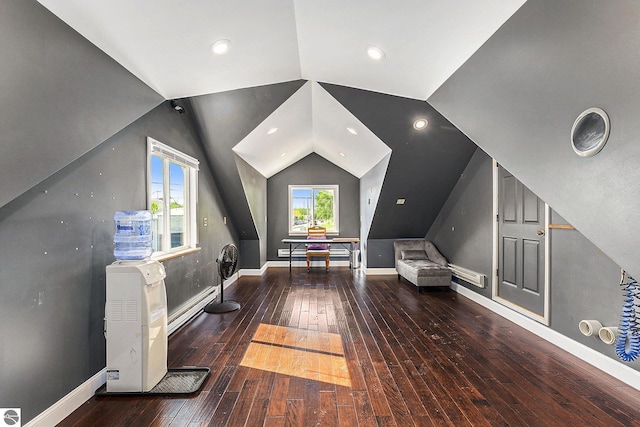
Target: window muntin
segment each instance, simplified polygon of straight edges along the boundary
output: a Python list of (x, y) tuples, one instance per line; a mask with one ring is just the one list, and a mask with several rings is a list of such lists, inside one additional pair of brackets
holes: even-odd
[(325, 227), (328, 233), (336, 234), (339, 232), (338, 185), (321, 185), (307, 186), (289, 185), (289, 234), (307, 234), (308, 227), (315, 225)]
[(171, 237), (170, 242), (170, 248), (175, 248), (184, 246), (186, 242), (186, 227), (189, 222), (184, 219), (189, 209), (185, 209), (185, 202), (188, 198), (184, 196), (187, 185), (186, 178), (186, 167), (169, 161), (169, 183), (170, 233)]
[(151, 138), (148, 139), (148, 207), (153, 216), (152, 225), (153, 245), (154, 253), (151, 258), (161, 258), (167, 254), (197, 247), (197, 238), (196, 206), (197, 202), (197, 174), (199, 167), (199, 161)]

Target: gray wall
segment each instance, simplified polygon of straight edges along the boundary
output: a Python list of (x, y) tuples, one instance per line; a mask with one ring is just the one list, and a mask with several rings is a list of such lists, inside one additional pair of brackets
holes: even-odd
[[(639, 136), (640, 88), (640, 3), (634, 0), (607, 2), (595, 0), (567, 0), (563, 1), (529, 0), (448, 80), (429, 98), (429, 102), (483, 149), (562, 215), (605, 253), (636, 276), (640, 276), (640, 259), (637, 255), (637, 245), (640, 240), (640, 169), (638, 163), (640, 152)], [(580, 158), (574, 154), (570, 145), (570, 130), (575, 119), (585, 108), (599, 107), (608, 112), (611, 120), (611, 133), (608, 144), (594, 158)]]
[[(105, 266), (113, 262), (113, 213), (120, 209), (146, 209), (146, 137), (150, 136), (199, 159), (204, 159), (202, 148), (188, 115), (179, 115), (164, 103), (99, 146), (0, 209), (0, 270), (2, 274), (0, 296), (0, 401), (7, 407), (21, 407), (24, 422), (37, 415), (105, 367), (105, 340), (102, 332), (105, 300)], [(215, 259), (223, 243), (236, 238), (221, 221), (222, 204), (205, 160), (200, 169), (198, 215), (200, 251), (165, 262), (169, 314), (176, 312), (184, 302), (216, 283)], [(203, 216), (209, 217), (208, 227), (202, 227)]]
[(487, 279), (486, 288), (483, 289), (461, 282), (462, 286), (467, 286), (487, 297), (491, 298), (493, 227), (494, 222), (493, 213), (493, 178), (492, 174), (493, 160), (478, 148), (462, 174), (453, 190), (426, 236), (429, 240), (433, 241), (449, 262), (486, 275)]
[(289, 237), (288, 228), (288, 185), (339, 185), (339, 235), (345, 237), (354, 237), (359, 235), (359, 202), (360, 198), (359, 182), (357, 178), (318, 155), (312, 153), (284, 170), (267, 179), (268, 221), (268, 260), (278, 260), (277, 249), (288, 247), (280, 241)]
[[(475, 144), (426, 102), (362, 90), (322, 83), (323, 87), (392, 150), (390, 158), (369, 233), (368, 239), (386, 239), (420, 237), (425, 235), (476, 148)], [(412, 124), (416, 118), (426, 118), (430, 123), (424, 131), (416, 131)], [(396, 205), (397, 198), (406, 198), (406, 203), (402, 206)], [(386, 267), (393, 267), (394, 263), (391, 257), (391, 263)]]
[(162, 102), (161, 97), (101, 51), (74, 31), (34, 0), (12, 1), (3, 0), (0, 4), (0, 91), (2, 98), (0, 109), (0, 205), (4, 205), (93, 148)]
[(360, 203), (361, 225), (360, 233), (361, 243), (360, 247), (362, 264), (365, 269), (368, 265), (367, 255), (368, 251), (368, 238), (371, 225), (374, 217), (391, 154), (389, 154), (364, 175), (360, 178)]
[[(576, 230), (551, 229), (549, 235), (551, 252), (550, 267), (551, 276), (550, 291), (550, 328), (617, 360), (613, 346), (605, 345), (598, 337), (586, 337), (579, 332), (578, 323), (584, 319), (598, 319), (606, 326), (618, 326), (623, 300), (619, 286), (620, 268), (592, 243)], [(491, 299), (493, 218), (492, 159), (482, 151), (478, 149), (456, 185), (426, 237), (434, 242), (450, 262), (487, 275), (487, 288), (483, 289), (460, 282), (464, 286)], [(550, 223), (566, 224), (566, 221), (552, 210)], [(634, 362), (631, 366), (637, 370), (639, 363)]]
[[(579, 232), (574, 230), (555, 229), (550, 232), (551, 255), (551, 328), (598, 351), (618, 360), (614, 347), (605, 344), (597, 337), (586, 337), (578, 331), (578, 323), (584, 319), (597, 319), (605, 326), (619, 326), (624, 294), (618, 285), (620, 281), (620, 267), (616, 264)], [(565, 220), (552, 210), (551, 223), (566, 224)], [(640, 362), (628, 364), (635, 369), (640, 370)]]
[[(296, 81), (199, 96), (190, 99), (208, 159), (211, 165), (214, 178), (218, 184), (224, 201), (229, 211), (223, 213), (234, 223), (241, 241), (240, 266), (244, 268), (258, 268), (263, 265), (265, 257), (264, 249), (266, 244), (263, 240), (264, 224), (262, 220), (266, 215), (266, 205), (257, 199), (256, 187), (251, 185), (245, 189), (236, 160), (236, 155), (231, 149), (237, 144), (303, 85), (305, 81)], [(247, 164), (242, 164), (242, 173), (255, 176), (255, 171), (249, 171)]]
[[(241, 268), (260, 268), (266, 263), (267, 243), (267, 179), (263, 176), (254, 168), (241, 158), (235, 154), (235, 160), (237, 168), (242, 184), (244, 192), (258, 236), (256, 240), (242, 239), (243, 249), (239, 266)], [(250, 248), (254, 248), (257, 244), (259, 254), (256, 256)]]
[[(426, 234), (474, 151), (477, 146), (426, 102), (346, 87), (322, 83), (323, 87), (392, 150), (390, 158), (379, 164), (363, 177), (362, 190), (368, 193), (362, 196), (362, 202), (367, 202), (372, 188), (376, 203), (370, 207), (362, 204), (363, 226), (368, 232), (362, 236), (363, 264), (367, 267), (389, 268), (394, 266), (393, 240), (397, 238), (420, 238)], [(419, 132), (413, 128), (413, 122), (418, 118), (426, 118), (430, 125), (425, 129)], [(405, 198), (405, 205), (396, 205), (397, 198)], [(381, 184), (378, 178), (385, 178)]]
[[(25, 424), (105, 367), (105, 340), (103, 334), (105, 294), (105, 266), (113, 261), (113, 212), (123, 209), (144, 209), (146, 205), (146, 137), (150, 136), (200, 159), (198, 219), (201, 251), (165, 262), (169, 312), (174, 314), (185, 301), (215, 283), (215, 258), (223, 242), (237, 239), (237, 235), (222, 224), (223, 206), (190, 114), (178, 115), (155, 93), (33, 0), (0, 1), (0, 88), (3, 94), (0, 116), (0, 274), (0, 402), (3, 407), (20, 407)], [(202, 228), (202, 216), (210, 218), (208, 228)]]
[[(394, 268), (394, 263), (395, 263), (393, 243), (396, 239), (368, 239), (366, 242), (366, 268)], [(397, 238), (404, 238), (400, 236)]]

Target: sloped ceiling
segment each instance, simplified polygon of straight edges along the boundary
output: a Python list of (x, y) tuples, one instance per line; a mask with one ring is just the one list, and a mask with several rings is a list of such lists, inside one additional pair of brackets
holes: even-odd
[[(429, 224), (472, 153), (474, 145), (430, 107), (425, 100), (490, 37), (523, 4), (524, 0), (447, 1), (443, 0), (369, 1), (245, 0), (233, 2), (198, 0), (179, 2), (167, 0), (97, 0), (37, 0), (166, 99), (177, 99), (190, 107), (198, 123), (215, 176), (242, 239), (258, 239), (247, 200), (241, 200), (242, 184), (233, 153), (268, 178), (313, 151), (360, 178), (392, 152), (378, 204), (380, 215), (376, 214), (368, 237), (423, 236)], [(230, 39), (232, 48), (225, 55), (213, 56), (209, 47), (218, 39)], [(384, 50), (384, 59), (376, 61), (366, 55), (367, 48), (372, 45)], [(417, 132), (411, 125), (416, 118), (429, 118), (429, 128)], [(389, 207), (402, 196), (408, 203), (401, 212)], [(417, 187), (416, 180), (429, 181), (429, 187)]]
[[(463, 0), (454, 2), (442, 0), (370, 1), (360, 0), (347, 2), (336, 0), (317, 2), (302, 0), (246, 0), (231, 2), (200, 0), (181, 2), (166, 0), (101, 0), (88, 2), (83, 0), (37, 0), (42, 4), (167, 99), (184, 98), (301, 79), (357, 88), (414, 99), (425, 100), (523, 4), (525, 0)], [(377, 150), (356, 148), (362, 153), (357, 162), (338, 158), (340, 152), (330, 145), (334, 135), (312, 129), (310, 120), (288, 122), (286, 133), (311, 138), (302, 144), (359, 177), (385, 156)], [(268, 169), (243, 155), (246, 161), (266, 174), (272, 174), (291, 164), (291, 159), (301, 156), (301, 147), (298, 153), (272, 160)], [(313, 123), (331, 122), (333, 112), (320, 101), (309, 103), (301, 111), (311, 109), (314, 114)], [(232, 47), (226, 55), (212, 56), (210, 45), (218, 39), (229, 39)], [(366, 50), (371, 44), (385, 51), (385, 60), (375, 61), (366, 56)], [(258, 153), (255, 144), (247, 143), (262, 159), (274, 153), (263, 143)]]
[(233, 148), (235, 152), (267, 178), (314, 152), (359, 178), (391, 151), (377, 136), (331, 96), (318, 83), (308, 82), (301, 88)]
[[(392, 153), (386, 171), (386, 175), (377, 202), (376, 212), (370, 227), (368, 237), (374, 239), (389, 239), (399, 237), (424, 237), (436, 217), (474, 152), (476, 145), (426, 102), (339, 86), (323, 84), (324, 88), (392, 149)], [(426, 118), (429, 123), (427, 128), (417, 131), (411, 126), (416, 117)], [(396, 203), (398, 199), (405, 199), (401, 206)]]
[[(491, 155), (613, 260), (637, 278), (640, 274), (640, 261), (637, 250), (640, 239), (640, 167), (639, 121), (640, 65), (640, 6), (637, 1), (627, 0), (605, 3), (597, 1), (569, 0), (558, 2), (530, 0), (493, 37), (430, 98), (429, 102), (474, 140), (486, 152)], [(610, 140), (597, 155), (587, 158), (578, 157), (571, 148), (570, 139), (572, 125), (580, 113), (589, 107), (600, 107), (608, 113), (611, 124)]]
[(0, 8), (0, 65), (2, 102), (0, 108), (0, 207), (4, 206), (37, 184), (60, 170), (162, 103), (164, 99), (129, 72), (35, 2), (3, 2)]
[[(200, 95), (299, 79), (320, 81), (424, 100), (438, 87), (523, 4), (525, 0), (461, 0), (453, 2), (444, 0), (367, 1), (249, 0), (228, 1), (212, 0), (177, 1), (173, 0), (38, 0), (47, 8), (167, 99)], [(218, 39), (229, 39), (232, 44), (228, 55), (214, 57), (209, 46)], [(386, 52), (387, 60), (374, 63), (365, 56), (367, 45), (376, 45)]]
[(194, 114), (196, 121), (199, 125), (207, 154), (212, 167), (212, 172), (229, 211), (241, 239), (258, 239), (258, 232), (252, 218), (247, 198), (238, 197), (245, 193), (237, 167), (233, 148), (257, 127), (304, 85), (304, 81), (289, 82), (199, 96), (190, 99), (190, 107), (194, 111), (188, 111), (187, 114)]

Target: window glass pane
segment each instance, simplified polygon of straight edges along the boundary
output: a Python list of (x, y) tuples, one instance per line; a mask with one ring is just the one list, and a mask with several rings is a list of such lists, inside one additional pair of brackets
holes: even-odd
[(301, 232), (306, 232), (307, 229), (312, 222), (312, 213), (313, 203), (312, 190), (310, 189), (293, 188), (291, 196), (292, 216), (292, 231)]
[(170, 218), (171, 248), (179, 247), (185, 245), (186, 229), (186, 223), (185, 188), (186, 188), (185, 181), (186, 174), (185, 167), (172, 162), (169, 162), (169, 188), (170, 202), (169, 206), (170, 212)]
[(161, 251), (161, 243), (164, 226), (164, 207), (163, 188), (164, 184), (163, 175), (163, 161), (159, 156), (151, 155), (151, 212), (153, 217), (152, 222), (152, 246), (154, 251)]
[(314, 211), (315, 225), (324, 227), (329, 231), (335, 230), (334, 209), (334, 192), (330, 189), (314, 189)]
[(293, 234), (306, 234), (309, 227), (314, 225), (326, 228), (328, 232), (335, 233), (339, 233), (338, 202), (338, 185), (308, 186), (299, 186), (289, 185), (289, 200), (290, 214), (289, 223), (290, 225), (289, 232)]
[(190, 247), (195, 249), (197, 242), (196, 206), (197, 200), (197, 174), (199, 167), (199, 161), (160, 142), (148, 137), (147, 144), (149, 171), (148, 169), (148, 198), (147, 205), (153, 216), (153, 250), (158, 253), (155, 259), (164, 259), (169, 253), (181, 251)]

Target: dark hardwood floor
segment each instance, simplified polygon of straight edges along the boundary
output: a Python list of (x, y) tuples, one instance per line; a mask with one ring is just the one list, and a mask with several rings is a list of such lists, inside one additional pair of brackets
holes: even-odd
[(168, 367), (205, 366), (212, 370), (199, 392), (188, 397), (93, 397), (58, 425), (65, 426), (337, 426), (595, 426), (640, 426), (640, 392), (603, 373), (598, 372), (575, 357), (448, 289), (417, 293), (414, 287), (391, 276), (364, 276), (344, 268), (314, 269), (308, 274), (304, 268), (270, 268), (263, 277), (243, 277), (225, 291), (225, 298), (241, 302), (241, 310), (224, 314), (201, 314), (170, 337)]

